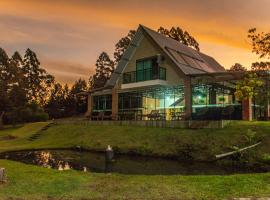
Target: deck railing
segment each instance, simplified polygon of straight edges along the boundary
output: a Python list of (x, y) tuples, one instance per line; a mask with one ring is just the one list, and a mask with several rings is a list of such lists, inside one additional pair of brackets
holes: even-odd
[(166, 80), (166, 68), (159, 67), (157, 71), (158, 72), (154, 72), (154, 70), (152, 69), (136, 70), (138, 71), (127, 72), (123, 74), (122, 81), (123, 84), (139, 82), (143, 81), (152, 80), (160, 79), (161, 80)]

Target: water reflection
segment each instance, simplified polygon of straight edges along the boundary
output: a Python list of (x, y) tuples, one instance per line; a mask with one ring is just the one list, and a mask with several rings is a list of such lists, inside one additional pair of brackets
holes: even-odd
[(175, 160), (171, 160), (138, 156), (115, 155), (115, 162), (106, 162), (105, 155), (104, 153), (81, 152), (68, 150), (49, 150), (47, 151), (33, 151), (15, 152), (0, 154), (0, 159), (3, 158), (22, 162), (24, 163), (37, 165), (48, 168), (52, 168), (60, 170), (65, 170), (74, 169), (86, 172), (114, 172), (126, 174), (146, 174), (152, 175), (157, 174), (161, 175), (176, 174), (183, 174), (187, 175), (194, 174), (228, 174), (254, 172), (253, 169), (242, 167), (235, 167), (231, 165), (225, 165), (218, 163), (187, 162), (180, 162)]

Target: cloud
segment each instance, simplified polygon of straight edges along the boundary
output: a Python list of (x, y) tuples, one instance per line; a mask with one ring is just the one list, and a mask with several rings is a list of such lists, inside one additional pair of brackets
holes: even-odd
[[(249, 63), (255, 58), (250, 52), (250, 47), (247, 38), (247, 31), (249, 28), (256, 27), (260, 30), (269, 31), (270, 14), (269, 10), (270, 4), (270, 0), (236, 0), (232, 1), (226, 0), (188, 0), (170, 0), (164, 1), (158, 0), (154, 1), (138, 0), (119, 0), (115, 1), (107, 0), (98, 1), (94, 0), (48, 0), (44, 1), (28, 0), (24, 1), (18, 0), (0, 1), (0, 26), (1, 32), (0, 45), (11, 53), (18, 49), (21, 52), (28, 47), (34, 50), (41, 59), (44, 67), (54, 74), (59, 80), (70, 82), (85, 74), (94, 70), (94, 64), (100, 52), (105, 51), (112, 55), (114, 48), (114, 44), (131, 29), (135, 29), (139, 24), (143, 24), (151, 28), (156, 29), (161, 25), (166, 27), (179, 26), (185, 29), (198, 40), (201, 45), (201, 49), (206, 53), (218, 58), (221, 63), (226, 66), (231, 65), (235, 62)], [(234, 52), (234, 56), (229, 56), (230, 52)]]
[(73, 83), (80, 78), (87, 80), (89, 79), (90, 75), (94, 73), (94, 69), (89, 66), (83, 65), (81, 63), (69, 62), (61, 60), (53, 60), (41, 59), (41, 63), (42, 67), (46, 69), (48, 73), (49, 73), (53, 74), (56, 78), (57, 81), (61, 83), (66, 83), (71, 84)]

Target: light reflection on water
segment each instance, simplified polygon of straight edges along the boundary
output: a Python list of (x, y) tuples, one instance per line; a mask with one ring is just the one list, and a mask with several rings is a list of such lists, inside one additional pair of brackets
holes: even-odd
[(165, 175), (173, 174), (194, 175), (203, 174), (207, 175), (214, 174), (228, 174), (253, 172), (255, 171), (248, 168), (239, 167), (235, 167), (228, 165), (225, 166), (218, 163), (187, 162), (157, 158), (138, 156), (116, 155), (115, 162), (106, 162), (105, 155), (104, 153), (83, 152), (68, 150), (50, 150), (46, 151), (25, 151), (0, 154), (0, 159), (3, 158), (18, 161), (29, 164), (32, 164), (48, 168), (52, 168), (60, 170), (65, 170), (74, 169), (83, 171), (98, 172), (113, 172), (126, 174)]

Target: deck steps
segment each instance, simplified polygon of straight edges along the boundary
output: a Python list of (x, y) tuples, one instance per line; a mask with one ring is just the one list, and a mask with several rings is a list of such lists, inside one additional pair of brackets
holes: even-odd
[(52, 122), (53, 123), (50, 123), (47, 125), (43, 127), (38, 131), (32, 135), (26, 140), (30, 141), (34, 141), (40, 138), (40, 137), (43, 133), (45, 131), (49, 128), (53, 126), (54, 125), (56, 124)]

